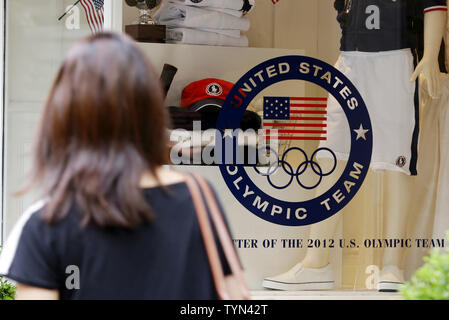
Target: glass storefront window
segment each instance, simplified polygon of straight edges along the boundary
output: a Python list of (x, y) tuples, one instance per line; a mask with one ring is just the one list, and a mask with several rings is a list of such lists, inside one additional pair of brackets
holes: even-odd
[(5, 2), (6, 17), (5, 24), (5, 100), (4, 108), (5, 124), (4, 133), (4, 183), (3, 224), (4, 238), (10, 233), (11, 229), (21, 214), (36, 198), (38, 193), (18, 198), (13, 195), (26, 185), (26, 178), (30, 168), (30, 154), (35, 135), (36, 128), (47, 94), (61, 62), (69, 48), (77, 41), (90, 34), (89, 27), (81, 7), (77, 7), (64, 19), (58, 22), (58, 18), (74, 2), (70, 0), (14, 0)]
[[(213, 23), (204, 27), (188, 25), (183, 19), (189, 14), (196, 15), (200, 1), (185, 0), (192, 6), (164, 1), (155, 18), (167, 24), (169, 43), (142, 42), (137, 44), (150, 59), (159, 75), (168, 63), (177, 69), (166, 97), (166, 106), (174, 110), (198, 107), (195, 95), (205, 94), (221, 100), (223, 109), (226, 94), (235, 93), (234, 108), (249, 95), (245, 108), (257, 116), (259, 129), (279, 130), (280, 138), (275, 175), (270, 173), (272, 166), (242, 166), (242, 178), (236, 172), (219, 165), (171, 164), (176, 170), (201, 173), (212, 182), (224, 205), (250, 288), (261, 297), (267, 296), (266, 288), (296, 291), (312, 289), (349, 291), (376, 290), (380, 278), (386, 274), (384, 291), (395, 291), (389, 285), (409, 278), (422, 263), (422, 256), (432, 247), (444, 247), (444, 230), (449, 229), (447, 193), (448, 163), (446, 124), (449, 86), (445, 71), (445, 51), (438, 52), (442, 40), (438, 37), (435, 52), (423, 62), (425, 25), (430, 39), (447, 24), (445, 18), (437, 15), (446, 10), (445, 1), (419, 1), (424, 7), (408, 7), (406, 1), (310, 0), (258, 1), (249, 13), (223, 8), (218, 12), (240, 26), (213, 32)], [(62, 20), (57, 19), (73, 5), (74, 0), (5, 0), (2, 14), (4, 31), (3, 152), (2, 210), (1, 245), (27, 207), (40, 197), (39, 188), (21, 198), (13, 194), (26, 186), (36, 128), (50, 87), (64, 56), (75, 42), (91, 34), (92, 30), (81, 5), (76, 5)], [(133, 1), (106, 0), (104, 10), (104, 28), (122, 32), (137, 20), (138, 10), (127, 5)], [(304, 262), (325, 275), (321, 286), (283, 286), (278, 283), (293, 281), (289, 274), (305, 270), (298, 262)], [(215, 113), (212, 127), (222, 124), (232, 127), (237, 116), (222, 112), (219, 118)], [(415, 69), (429, 78), (409, 81)], [(425, 14), (432, 14), (433, 23), (424, 24)], [(182, 19), (182, 24), (173, 24), (170, 14)], [(320, 283), (312, 271), (305, 271), (311, 280)], [(234, 83), (239, 83), (242, 91), (231, 91)], [(164, 4), (174, 6), (163, 15)], [(245, 8), (253, 2), (244, 0)], [(250, 70), (262, 70), (251, 75)]]

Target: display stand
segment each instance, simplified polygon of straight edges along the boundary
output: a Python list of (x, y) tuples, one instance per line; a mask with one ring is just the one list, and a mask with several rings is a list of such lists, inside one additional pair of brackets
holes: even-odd
[(125, 32), (138, 42), (157, 43), (165, 43), (166, 35), (166, 25), (152, 25), (136, 24), (134, 25), (127, 25), (125, 28)]

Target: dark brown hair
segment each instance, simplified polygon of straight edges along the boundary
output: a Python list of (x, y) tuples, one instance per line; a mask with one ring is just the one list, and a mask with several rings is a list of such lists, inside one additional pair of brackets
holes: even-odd
[(143, 173), (148, 171), (157, 179), (156, 170), (167, 161), (167, 118), (162, 87), (156, 74), (147, 59), (131, 39), (126, 36), (112, 33), (102, 33), (90, 37), (77, 44), (68, 54), (55, 80), (46, 104), (37, 141), (34, 160), (34, 176), (31, 186), (38, 185), (48, 199), (43, 218), (50, 224), (65, 216), (74, 203), (81, 212), (83, 226), (91, 223), (101, 226), (115, 226), (132, 228), (152, 219), (153, 215), (139, 185)]

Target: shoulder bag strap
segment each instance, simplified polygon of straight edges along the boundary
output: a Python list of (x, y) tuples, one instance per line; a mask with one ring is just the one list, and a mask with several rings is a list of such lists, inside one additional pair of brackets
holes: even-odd
[(229, 300), (230, 296), (227, 290), (224, 278), (224, 275), (220, 259), (214, 237), (204, 202), (199, 188), (194, 178), (190, 175), (186, 175), (185, 180), (192, 197), (193, 202), (200, 228), (203, 240), (206, 250), (214, 282), (219, 299), (224, 300)]
[(204, 194), (212, 219), (218, 236), (227, 260), (233, 274), (236, 278), (240, 287), (240, 291), (244, 299), (249, 299), (250, 295), (237, 254), (230, 235), (227, 228), (215, 197), (209, 185), (205, 180), (205, 179), (198, 175), (194, 175), (200, 186)]

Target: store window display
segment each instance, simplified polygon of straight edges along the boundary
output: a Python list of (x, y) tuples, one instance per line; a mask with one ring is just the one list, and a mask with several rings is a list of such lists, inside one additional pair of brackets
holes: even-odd
[[(364, 99), (370, 114), (372, 130), (366, 130), (364, 134), (373, 134), (373, 153), (371, 165), (372, 169), (385, 171), (384, 178), (384, 216), (386, 220), (385, 238), (404, 238), (406, 230), (407, 212), (407, 202), (398, 200), (411, 191), (400, 186), (407, 185), (403, 180), (418, 174), (419, 94), (418, 76), (422, 75), (426, 80), (423, 88), (432, 100), (441, 96), (442, 89), (438, 57), (445, 27), (447, 7), (445, 0), (336, 0), (334, 4), (342, 30), (341, 45), (341, 53), (336, 65), (356, 86)], [(329, 263), (329, 248), (315, 248), (308, 250), (304, 259), (285, 273), (264, 279), (263, 285), (267, 288), (285, 290), (325, 290), (334, 288), (334, 278), (332, 267)], [(343, 110), (333, 97), (329, 97), (328, 108), (328, 139), (320, 145), (334, 151), (339, 160), (337, 170), (342, 171), (345, 166), (350, 148), (350, 135)], [(383, 250), (383, 266), (378, 284), (378, 291), (395, 291), (404, 280), (401, 263), (403, 259), (403, 249), (392, 248)], [(330, 239), (334, 235), (342, 214), (338, 214), (327, 220), (311, 227), (309, 239)], [(418, 64), (417, 54), (419, 27), (418, 20), (423, 20), (424, 46), (424, 55)], [(329, 188), (329, 185), (322, 184), (317, 191), (321, 193)], [(326, 163), (329, 159), (321, 158), (321, 162)]]

